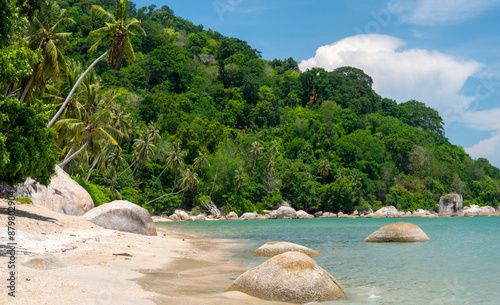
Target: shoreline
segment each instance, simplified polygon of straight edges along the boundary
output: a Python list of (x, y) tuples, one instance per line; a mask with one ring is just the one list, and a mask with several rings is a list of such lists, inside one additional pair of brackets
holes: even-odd
[[(7, 280), (9, 257), (6, 246), (9, 241), (6, 236), (0, 237), (0, 272), (5, 279), (0, 287), (0, 303), (19, 304), (194, 304), (202, 302), (206, 304), (285, 304), (267, 302), (239, 293), (222, 293), (229, 284), (231, 280), (247, 270), (245, 266), (230, 257), (229, 250), (238, 248), (242, 244), (235, 241), (202, 237), (157, 226), (158, 236), (147, 236), (105, 229), (95, 225), (81, 216), (71, 216), (55, 212), (40, 206), (28, 204), (16, 204), (15, 224), (17, 239), (15, 262), (15, 298), (8, 295)], [(51, 254), (61, 265), (52, 269), (43, 269), (24, 266), (23, 261), (33, 254)], [(7, 202), (0, 199), (0, 228), (8, 226)], [(21, 231), (35, 235), (40, 241), (24, 239)]]

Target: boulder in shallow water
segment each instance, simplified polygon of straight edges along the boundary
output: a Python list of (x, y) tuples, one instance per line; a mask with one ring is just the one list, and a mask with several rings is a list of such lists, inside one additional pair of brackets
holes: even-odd
[(84, 217), (99, 226), (109, 229), (138, 234), (156, 236), (157, 234), (155, 225), (147, 210), (131, 202), (122, 200), (116, 200), (112, 202), (104, 204), (91, 210), (84, 215)]
[(60, 268), (68, 266), (67, 264), (60, 260), (52, 254), (48, 254), (44, 253), (45, 254), (40, 254), (32, 255), (24, 259), (21, 263), (22, 265), (32, 269), (39, 269), (44, 270)]
[(225, 291), (239, 291), (264, 300), (287, 302), (302, 304), (316, 301), (317, 302), (329, 301), (346, 298), (347, 294), (339, 282), (323, 269), (311, 258), (305, 254), (298, 252), (286, 252), (286, 253), (275, 256), (262, 264), (240, 275)]
[(273, 241), (265, 244), (260, 247), (253, 253), (252, 257), (271, 257), (288, 252), (300, 252), (305, 254), (311, 257), (320, 257), (323, 255), (318, 252), (307, 247), (292, 243), (288, 242), (280, 241)]
[(322, 218), (336, 218), (337, 216), (337, 214), (330, 212), (325, 212), (319, 217)]
[(18, 184), (15, 196), (30, 197), (34, 204), (43, 206), (53, 211), (68, 215), (81, 216), (94, 207), (94, 204), (92, 199), (88, 192), (68, 175), (62, 168), (56, 165), (56, 175), (52, 177), (50, 183), (47, 187), (35, 182), (32, 178), (28, 178), (24, 183)]
[(426, 241), (430, 240), (423, 230), (422, 230), (417, 226), (413, 224), (405, 222), (397, 222), (382, 227), (367, 237), (364, 241), (367, 242), (417, 242)]
[(463, 207), (463, 199), (462, 195), (457, 194), (453, 193), (454, 194), (448, 194), (441, 197), (440, 196), (439, 207), (439, 214), (443, 214), (454, 213), (459, 212)]

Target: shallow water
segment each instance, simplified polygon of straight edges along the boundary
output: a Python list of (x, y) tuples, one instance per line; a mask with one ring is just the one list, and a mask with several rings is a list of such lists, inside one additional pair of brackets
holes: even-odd
[[(317, 263), (331, 274), (341, 283), (348, 293), (348, 300), (331, 302), (337, 304), (500, 304), (500, 292), (498, 280), (500, 275), (500, 217), (467, 217), (463, 218), (343, 219), (338, 218), (299, 220), (206, 221), (196, 222), (172, 222), (160, 224), (169, 228), (208, 237), (236, 239), (245, 242), (247, 246), (233, 252), (233, 257), (244, 262), (250, 268), (261, 264), (266, 259), (257, 259), (250, 256), (259, 246), (269, 241), (287, 241), (297, 243), (321, 252), (325, 256), (315, 259)], [(410, 222), (419, 226), (430, 238), (430, 242), (412, 243), (366, 243), (362, 240), (381, 226), (398, 221)]]

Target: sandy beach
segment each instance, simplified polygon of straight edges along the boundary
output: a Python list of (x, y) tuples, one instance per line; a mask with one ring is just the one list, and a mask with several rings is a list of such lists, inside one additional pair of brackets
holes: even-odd
[[(242, 246), (229, 240), (203, 238), (186, 233), (176, 232), (158, 226), (158, 236), (145, 236), (105, 229), (97, 226), (80, 216), (70, 216), (51, 211), (40, 206), (26, 204), (16, 205), (15, 228), (37, 236), (42, 241), (35, 241), (17, 238), (15, 299), (8, 295), (8, 273), (9, 257), (6, 252), (9, 240), (5, 237), (0, 237), (0, 269), (2, 281), (0, 288), (0, 304), (21, 304), (286, 304), (267, 302), (239, 293), (222, 293), (233, 279), (246, 270), (245, 266), (229, 258), (229, 250)], [(28, 256), (48, 252), (64, 263), (63, 267), (46, 270), (26, 267), (22, 263)], [(7, 202), (0, 199), (0, 228), (8, 225)]]

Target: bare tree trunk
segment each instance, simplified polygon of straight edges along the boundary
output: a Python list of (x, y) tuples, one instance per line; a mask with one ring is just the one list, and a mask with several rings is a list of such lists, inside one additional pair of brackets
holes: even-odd
[(90, 169), (85, 178), (86, 181), (88, 181), (94, 168), (97, 164), (99, 160), (100, 156), (97, 156), (94, 161)]
[(58, 111), (47, 125), (46, 127), (49, 128), (53, 125), (62, 112), (63, 112), (67, 105), (71, 97), (75, 91), (76, 89), (83, 79), (94, 66), (107, 55), (108, 55), (111, 50), (111, 48), (110, 48), (103, 54), (92, 63), (87, 69), (79, 78), (66, 98), (63, 104)]

